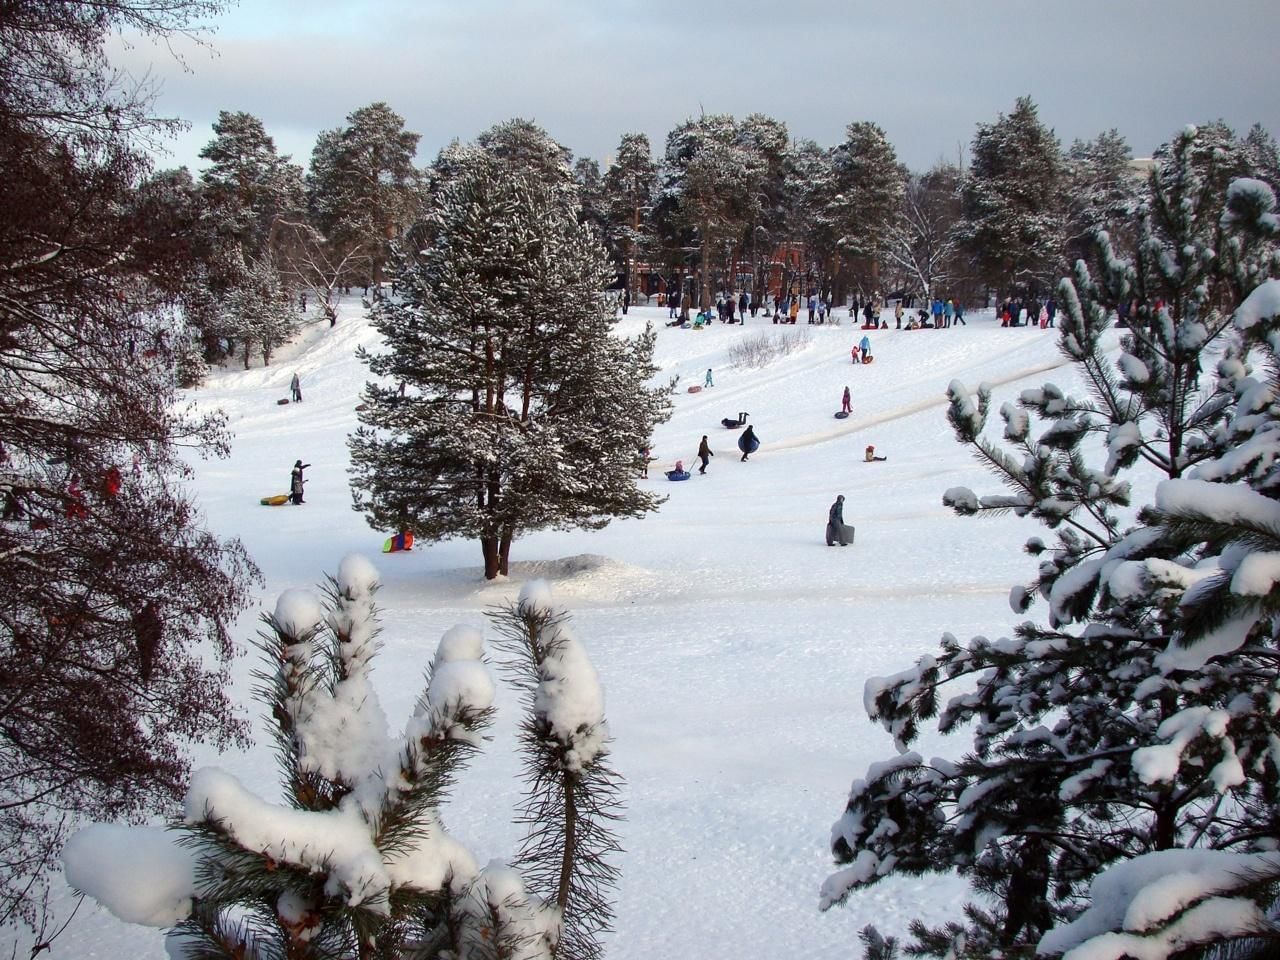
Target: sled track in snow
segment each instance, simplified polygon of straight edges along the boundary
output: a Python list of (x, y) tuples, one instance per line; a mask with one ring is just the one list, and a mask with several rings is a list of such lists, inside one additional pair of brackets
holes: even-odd
[[(843, 425), (834, 429), (770, 443), (767, 449), (760, 452), (811, 447), (842, 438), (867, 428), (901, 419), (928, 409), (944, 406), (949, 402), (944, 394), (935, 399), (925, 400), (866, 418), (855, 420), (851, 417), (847, 420), (841, 421)], [(981, 381), (996, 386), (1000, 386), (1066, 366), (1069, 361), (1063, 360), (1040, 364), (1018, 371), (998, 379)]]

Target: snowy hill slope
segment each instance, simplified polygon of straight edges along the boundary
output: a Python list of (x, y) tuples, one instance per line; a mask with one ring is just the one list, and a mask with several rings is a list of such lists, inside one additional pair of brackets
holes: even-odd
[[(459, 621), (486, 627), (484, 608), (514, 597), (525, 578), (545, 577), (568, 606), (604, 684), (616, 766), (628, 781), (616, 929), (606, 955), (621, 960), (678, 954), (704, 958), (843, 958), (853, 954), (857, 931), (869, 922), (898, 935), (912, 916), (947, 919), (963, 889), (955, 878), (888, 881), (830, 914), (817, 913), (817, 887), (828, 872), (827, 836), (852, 779), (893, 750), (888, 737), (864, 718), (861, 689), (867, 677), (897, 671), (935, 647), (940, 634), (1004, 636), (1018, 619), (1007, 606), (1008, 588), (1033, 572), (1020, 545), (1041, 528), (1015, 518), (961, 520), (941, 505), (942, 490), (960, 484), (985, 492), (995, 486), (950, 435), (944, 394), (951, 379), (996, 384), (997, 403), (1048, 379), (1068, 389), (1078, 387), (1057, 351), (1055, 331), (999, 328), (988, 312), (969, 316), (970, 326), (939, 331), (870, 331), (875, 363), (854, 368), (848, 350), (864, 333), (852, 325), (776, 327), (762, 319), (699, 331), (660, 328), (657, 350), (664, 377), (678, 377), (674, 417), (656, 432), (649, 484), (670, 497), (657, 514), (590, 532), (532, 534), (514, 543), (510, 579), (484, 583), (478, 545), (457, 540), (387, 557), (378, 552), (387, 532), (371, 530), (349, 504), (345, 444), (366, 375), (353, 350), (378, 343), (356, 304), (346, 304), (336, 327), (314, 326), (263, 369), (218, 371), (192, 399), (227, 410), (235, 436), (231, 459), (197, 464), (196, 491), (213, 530), (242, 539), (266, 576), (261, 605), (244, 616), (238, 636), (249, 639), (258, 614), (285, 587), (313, 587), (350, 550), (368, 553), (381, 571), (385, 650), (373, 674), (392, 725), (399, 726), (420, 690), (423, 668), (442, 632)], [(513, 695), (504, 691), (495, 743), (463, 777), (443, 819), (483, 859), (510, 855), (518, 838), (509, 816), (519, 792), (511, 749), (517, 714)], [(165, 956), (155, 931), (124, 926), (88, 903), (58, 945), (67, 957)], [(809, 345), (758, 370), (732, 369), (727, 350), (741, 338), (794, 330), (813, 333)], [(274, 758), (262, 745), (245, 756), (206, 757), (274, 797)], [(855, 546), (827, 548), (822, 540), (827, 508), (838, 492), (846, 496), (845, 519), (858, 527)], [(286, 491), (289, 468), (298, 457), (310, 464), (305, 506), (261, 507), (260, 496)], [(704, 433), (716, 454), (707, 475), (669, 484), (660, 472), (681, 458), (688, 466)], [(763, 444), (748, 463), (739, 462), (735, 431), (719, 423), (746, 410)], [(625, 334), (665, 320), (666, 310), (635, 307), (619, 327)], [(295, 370), (301, 375), (304, 403), (277, 406)], [(846, 383), (854, 396), (850, 419), (833, 419)], [(237, 666), (242, 700), (248, 704), (250, 653)], [(963, 744), (925, 741), (922, 751), (957, 753)], [(716, 386), (689, 395), (710, 366)], [(867, 443), (889, 460), (863, 463)]]

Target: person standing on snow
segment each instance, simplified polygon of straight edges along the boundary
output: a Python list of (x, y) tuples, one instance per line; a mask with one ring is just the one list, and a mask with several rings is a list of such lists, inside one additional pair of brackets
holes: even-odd
[(758, 441), (754, 434), (754, 430), (753, 426), (748, 426), (739, 439), (739, 447), (742, 451), (742, 456), (740, 462), (746, 462), (754, 447), (758, 447)]
[(706, 372), (704, 383), (704, 387), (712, 387), (715, 385), (713, 383), (712, 368), (708, 368)]
[(291, 473), (290, 488), (290, 502), (295, 505), (300, 505), (304, 502), (303, 495), (305, 481), (303, 477), (303, 470), (312, 466), (309, 464), (304, 464), (300, 459), (296, 461)]
[(843, 520), (843, 508), (844, 496), (839, 494), (829, 509), (829, 518), (826, 530), (826, 544), (831, 546), (838, 542), (842, 546), (848, 545), (852, 540), (852, 532), (845, 524)]
[(709, 446), (707, 435), (703, 435), (697, 452), (696, 457), (701, 460), (700, 474), (705, 474), (709, 463), (709, 458), (714, 455)]
[(864, 335), (859, 344), (862, 356), (862, 362), (866, 363), (870, 353), (870, 341), (868, 336)]
[(290, 387), (293, 403), (299, 403), (302, 401), (302, 397), (300, 385), (300, 379), (296, 371), (291, 378)]
[(851, 413), (851, 397), (850, 388), (846, 385), (843, 391), (842, 400), (842, 412), (847, 413)]

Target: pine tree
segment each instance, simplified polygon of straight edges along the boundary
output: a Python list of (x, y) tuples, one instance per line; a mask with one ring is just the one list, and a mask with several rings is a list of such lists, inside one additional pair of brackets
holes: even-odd
[(378, 102), (349, 113), (345, 127), (320, 133), (314, 148), (307, 183), (308, 206), (314, 221), (330, 241), (346, 250), (360, 246), (371, 260), (370, 282), (381, 283), (383, 269), (393, 243), (414, 219), (419, 203), (419, 175), (413, 164), (420, 135), (404, 130), (404, 120), (385, 103)]
[[(516, 820), (528, 829), (509, 866), (480, 860), (445, 831), (440, 810), (466, 765), (488, 737), (495, 691), (479, 630), (459, 624), (444, 634), (427, 669), (425, 687), (401, 735), (391, 735), (371, 678), (380, 644), (376, 602), (377, 573), (365, 557), (345, 557), (321, 598), (300, 589), (283, 592), (258, 639), (264, 660), (255, 695), (267, 708), (287, 802), (281, 806), (258, 797), (230, 775), (212, 767), (198, 772), (186, 797), (186, 816), (157, 844), (143, 827), (127, 833), (92, 826), (73, 838), (66, 856), (68, 879), (125, 919), (169, 929), (169, 950), (185, 958), (328, 960), (449, 960), (456, 957), (591, 960), (600, 957), (599, 935), (610, 928), (618, 846), (610, 825), (619, 818), (620, 779), (609, 766), (603, 691), (583, 647), (543, 582), (526, 583), (517, 602), (491, 612), (505, 675), (525, 696), (519, 739), (526, 789)], [(114, 876), (93, 868), (100, 861), (112, 864)]]
[(1093, 141), (1074, 141), (1065, 158), (1065, 200), (1067, 255), (1070, 262), (1089, 254), (1095, 232), (1103, 229), (1119, 241), (1125, 240), (1142, 189), (1142, 181), (1130, 167), (1131, 151), (1122, 135), (1114, 129), (1101, 134)]
[(698, 262), (700, 296), (699, 307), (711, 303), (711, 276), (714, 260), (728, 253), (740, 241), (744, 225), (758, 217), (761, 194), (758, 189), (766, 172), (762, 156), (743, 138), (733, 117), (726, 115), (709, 115), (684, 122), (669, 133), (663, 162), (658, 202), (659, 216), (669, 218), (673, 226), (694, 232), (699, 253)]
[(273, 230), (279, 218), (286, 216), (296, 218), (304, 205), (302, 169), (277, 153), (274, 142), (266, 132), (261, 120), (249, 113), (221, 111), (213, 125), (214, 139), (199, 152), (210, 163), (200, 176), (203, 194), (217, 225), (215, 229), (233, 238), (240, 245), (246, 259), (259, 260), (271, 253)]
[(656, 181), (656, 166), (652, 159), (649, 138), (640, 132), (622, 135), (613, 164), (604, 174), (603, 191), (611, 235), (615, 238), (624, 268), (628, 285), (634, 301), (638, 276), (635, 266), (641, 251), (650, 248), (654, 240), (654, 232), (649, 218)]
[(961, 237), (984, 279), (998, 291), (1036, 290), (1045, 286), (1050, 278), (1060, 276), (1063, 253), (1061, 214), (1062, 158), (1058, 140), (1039, 120), (1037, 108), (1029, 97), (1021, 97), (1008, 117), (1002, 114), (994, 124), (980, 124), (971, 145), (971, 166), (961, 185), (964, 219)]
[(297, 315), (293, 307), (292, 296), (281, 280), (280, 273), (270, 259), (264, 258), (246, 265), (242, 279), (227, 292), (222, 304), (222, 332), (242, 343), (244, 368), (249, 370), (252, 348), (261, 350), (264, 366), (269, 365), (273, 350), (290, 339), (297, 328)]
[[(807, 267), (821, 276), (835, 274), (840, 256), (840, 239), (843, 232), (830, 199), (836, 192), (832, 151), (823, 148), (811, 140), (800, 140), (790, 150), (786, 163), (784, 213), (780, 218), (781, 229), (774, 232), (775, 243), (764, 254), (772, 261), (778, 243), (789, 242), (803, 246)], [(784, 275), (782, 285), (784, 291), (792, 291), (791, 277)]]
[(838, 246), (844, 257), (867, 262), (870, 287), (878, 288), (879, 268), (889, 249), (892, 227), (901, 215), (906, 176), (883, 130), (874, 123), (859, 122), (848, 124), (845, 141), (832, 151), (833, 183), (834, 193), (828, 199), (831, 209), (830, 218), (839, 230)]
[[(940, 929), (914, 923), (909, 953), (933, 956), (1054, 955), (1088, 942), (1089, 957), (1184, 956), (1208, 943), (1276, 934), (1264, 915), (1279, 880), (1276, 734), (1277, 645), (1272, 618), (1280, 593), (1265, 568), (1276, 532), (1276, 485), (1270, 464), (1280, 426), (1273, 404), (1276, 358), (1266, 334), (1280, 318), (1279, 264), (1273, 193), (1256, 179), (1223, 183), (1221, 129), (1187, 130), (1158, 155), (1129, 257), (1100, 234), (1096, 276), (1083, 265), (1060, 285), (1062, 354), (1079, 367), (1091, 394), (1077, 398), (1049, 384), (1002, 406), (1004, 444), (984, 436), (992, 395), (952, 383), (949, 419), (959, 439), (1006, 484), (1008, 493), (980, 497), (964, 487), (947, 490), (943, 500), (960, 514), (1015, 512), (1058, 532), (1053, 548), (1033, 537), (1025, 549), (1040, 559), (1036, 580), (1010, 595), (1017, 612), (1046, 600), (1048, 624), (1023, 623), (1012, 638), (962, 642), (946, 634), (940, 652), (895, 676), (869, 679), (863, 699), (871, 716), (892, 733), (901, 753), (855, 782), (844, 814), (832, 829), (833, 851), (844, 866), (822, 888), (826, 907), (888, 874), (957, 869), (981, 896)], [(943, 734), (972, 727), (971, 752), (959, 760), (926, 760), (908, 749), (934, 717)], [(1162, 476), (1154, 502), (1125, 523), (1135, 469)], [(1113, 357), (1103, 340), (1118, 307), (1135, 299), (1141, 304)], [(1201, 364), (1218, 356), (1216, 378), (1203, 378)], [(1100, 445), (1107, 461), (1092, 467), (1089, 451)], [(1255, 361), (1272, 371), (1264, 381), (1252, 374)], [(1048, 426), (1033, 435), (1032, 414)], [(1160, 884), (1176, 874), (1177, 892)], [(969, 689), (943, 699), (951, 685)]]
[(398, 275), (400, 298), (377, 306), (372, 319), (387, 341), (385, 354), (363, 355), (373, 373), (391, 382), (368, 384), (362, 426), (350, 439), (356, 501), (375, 528), (410, 530), (428, 540), (463, 536), (480, 540), (486, 578), (507, 574), (511, 541), (522, 532), (547, 528), (599, 528), (617, 516), (638, 516), (658, 506), (658, 498), (635, 488), (637, 460), (654, 426), (669, 414), (668, 389), (651, 388), (653, 330), (630, 342), (612, 336), (613, 312), (601, 296), (610, 273), (597, 239), (579, 222), (572, 180), (551, 187), (542, 171), (528, 171), (480, 147), (445, 150), (432, 187), (432, 208), (419, 228), (423, 243), (403, 256)]

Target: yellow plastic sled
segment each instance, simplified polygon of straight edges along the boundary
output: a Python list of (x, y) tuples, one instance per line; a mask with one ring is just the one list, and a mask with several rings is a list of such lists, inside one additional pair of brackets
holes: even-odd
[(275, 506), (283, 505), (288, 502), (290, 498), (288, 494), (283, 494), (261, 498), (260, 502), (262, 505)]

